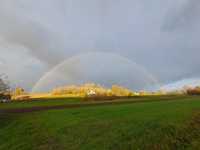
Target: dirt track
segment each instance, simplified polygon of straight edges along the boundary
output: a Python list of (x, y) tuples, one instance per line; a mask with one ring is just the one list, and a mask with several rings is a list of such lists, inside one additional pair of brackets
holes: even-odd
[[(87, 102), (76, 104), (67, 104), (63, 105), (47, 106), (37, 106), (22, 108), (11, 108), (0, 110), (0, 113), (27, 113), (41, 111), (50, 110), (54, 110), (72, 108), (89, 107), (94, 106), (111, 105), (117, 105), (121, 104), (136, 103), (148, 102), (159, 101), (172, 101), (175, 99), (169, 98), (161, 98), (163, 99), (155, 100), (142, 100), (138, 99), (132, 100), (121, 100), (103, 101), (93, 101)], [(183, 98), (179, 99), (182, 100), (182, 99)]]
[(76, 104), (67, 104), (63, 105), (47, 106), (36, 106), (24, 108), (11, 108), (0, 110), (0, 112), (7, 113), (26, 113), (38, 111), (52, 110), (59, 109), (73, 108), (88, 107), (95, 106), (108, 105), (112, 105), (116, 104), (115, 105), (119, 104), (132, 103), (140, 102), (141, 101), (132, 100), (126, 101), (122, 101), (116, 100), (118, 101), (111, 101), (95, 102), (88, 102)]

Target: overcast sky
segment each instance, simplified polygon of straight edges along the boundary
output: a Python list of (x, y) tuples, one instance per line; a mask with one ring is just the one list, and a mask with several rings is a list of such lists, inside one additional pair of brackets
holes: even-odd
[(62, 61), (76, 55), (93, 51), (108, 52), (114, 53), (125, 57), (142, 66), (157, 78), (162, 84), (166, 84), (185, 79), (196, 78), (200, 77), (200, 41), (200, 0), (104, 0), (0, 0), (0, 73), (6, 73), (12, 84), (18, 85), (30, 89), (45, 73)]

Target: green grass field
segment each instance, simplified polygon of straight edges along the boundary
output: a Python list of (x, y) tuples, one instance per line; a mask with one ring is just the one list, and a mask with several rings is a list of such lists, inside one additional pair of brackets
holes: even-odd
[[(171, 96), (166, 98), (160, 97), (154, 97), (140, 98), (139, 100), (144, 101), (139, 103), (130, 103), (115, 105), (110, 105), (74, 108), (70, 108), (55, 110), (42, 111), (27, 113), (12, 113), (0, 112), (0, 150), (82, 150), (180, 150), (186, 149), (191, 150), (196, 150), (200, 149), (200, 97), (176, 97)], [(30, 108), (40, 106), (64, 105), (73, 103), (73, 100), (62, 100), (52, 101), (47, 101), (15, 102), (14, 103), (0, 104), (0, 109)], [(74, 103), (84, 103), (77, 99)], [(133, 98), (133, 100), (138, 99), (139, 98)]]

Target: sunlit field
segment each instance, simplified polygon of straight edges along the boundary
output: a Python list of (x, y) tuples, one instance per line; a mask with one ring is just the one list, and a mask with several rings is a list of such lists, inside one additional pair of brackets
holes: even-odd
[[(86, 150), (90, 149), (97, 150), (127, 150), (131, 149), (136, 150), (177, 150), (190, 149), (194, 150), (200, 148), (200, 124), (199, 120), (200, 106), (200, 96), (169, 96), (167, 97), (151, 97), (131, 98), (131, 102), (115, 104), (115, 102), (104, 105), (84, 105), (87, 103), (96, 103), (94, 102), (87, 102), (77, 99), (67, 99), (56, 100), (15, 102), (4, 104), (0, 104), (0, 150), (41, 150), (52, 149), (61, 150), (65, 149), (70, 150)], [(65, 104), (66, 108), (58, 109), (54, 108), (47, 110), (41, 110), (30, 112), (9, 112), (10, 109), (30, 109), (34, 107), (42, 107), (56, 106)], [(67, 105), (79, 105), (73, 108), (67, 106)], [(120, 100), (115, 100), (116, 103)]]

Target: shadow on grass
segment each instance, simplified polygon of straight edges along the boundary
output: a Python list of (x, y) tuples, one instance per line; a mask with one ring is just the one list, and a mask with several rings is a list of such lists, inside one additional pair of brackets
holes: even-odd
[(0, 128), (4, 128), (5, 127), (9, 124), (15, 119), (16, 119), (12, 114), (6, 113), (0, 113)]

